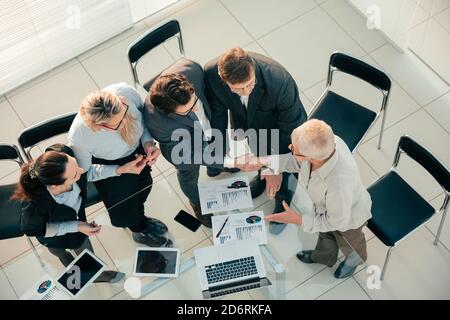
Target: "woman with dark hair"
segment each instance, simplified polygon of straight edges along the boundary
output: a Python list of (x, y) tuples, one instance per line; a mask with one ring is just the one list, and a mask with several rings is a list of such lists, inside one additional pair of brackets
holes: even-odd
[[(87, 172), (80, 168), (70, 148), (62, 144), (55, 144), (50, 147), (34, 161), (22, 166), (20, 180), (11, 199), (21, 201), (23, 210), (21, 222), (24, 233), (28, 236), (34, 236), (42, 244), (67, 267), (75, 258), (68, 250), (72, 250), (78, 255), (85, 249), (93, 250), (89, 237), (99, 233), (102, 227), (93, 222), (89, 223), (86, 221), (85, 204), (87, 189), (87, 182), (106, 178), (112, 173), (98, 170), (94, 167)], [(141, 155), (134, 160), (118, 168), (121, 172), (132, 173), (140, 171), (145, 164)], [(106, 271), (97, 278), (96, 282), (116, 282), (124, 277), (124, 273), (112, 271)]]

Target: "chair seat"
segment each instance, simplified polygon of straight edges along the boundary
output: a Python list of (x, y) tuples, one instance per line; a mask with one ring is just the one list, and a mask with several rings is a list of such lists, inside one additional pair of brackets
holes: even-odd
[(85, 207), (87, 208), (88, 207), (102, 201), (102, 200), (93, 182), (88, 182), (87, 185), (87, 194)]
[(19, 237), (23, 236), (24, 234), (21, 229), (21, 211), (22, 213), (21, 204), (19, 201), (14, 201), (8, 200), (13, 193), (15, 188), (15, 184), (9, 184), (0, 186), (0, 201), (1, 205), (0, 212), (0, 239), (7, 239)]
[(369, 220), (368, 227), (386, 246), (392, 246), (412, 231), (425, 222), (435, 213), (435, 209), (426, 201), (406, 182), (394, 171), (390, 171), (367, 189), (372, 199), (372, 219)]
[(321, 102), (309, 117), (311, 119), (313, 118), (323, 120), (331, 126), (335, 134), (344, 140), (351, 151), (353, 151), (368, 129), (376, 117), (376, 113), (335, 93), (332, 91), (328, 91)]

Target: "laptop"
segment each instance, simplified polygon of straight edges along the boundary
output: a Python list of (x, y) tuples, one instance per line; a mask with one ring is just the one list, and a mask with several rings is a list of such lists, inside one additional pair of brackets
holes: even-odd
[(255, 239), (228, 242), (221, 246), (213, 246), (201, 248), (195, 250), (195, 258), (203, 296), (204, 299), (214, 298), (234, 293), (263, 287), (271, 285), (270, 281), (267, 277), (259, 247)]
[(43, 276), (36, 282), (34, 286), (27, 291), (24, 296), (21, 297), (22, 300), (68, 300), (77, 297), (82, 292), (102, 273), (106, 266), (103, 262), (90, 251), (86, 249), (79, 255), (72, 262), (55, 281), (51, 276), (47, 274)]

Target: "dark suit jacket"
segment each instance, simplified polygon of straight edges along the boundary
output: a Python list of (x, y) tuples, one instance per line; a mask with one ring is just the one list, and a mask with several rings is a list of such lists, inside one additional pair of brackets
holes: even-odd
[(72, 249), (80, 247), (87, 236), (79, 232), (75, 233), (70, 233), (60, 236), (51, 237), (45, 238), (46, 224), (48, 222), (82, 221), (86, 221), (85, 208), (85, 202), (87, 191), (87, 175), (85, 172), (77, 183), (81, 190), (82, 203), (78, 213), (72, 208), (65, 205), (59, 204), (55, 201), (47, 190), (37, 199), (30, 201), (26, 201), (22, 203), (21, 227), (23, 232), (28, 236), (35, 236), (40, 243), (49, 247)]
[[(201, 142), (194, 143), (194, 136), (201, 140), (202, 132), (199, 126), (194, 134), (194, 122), (191, 118), (173, 113), (167, 114), (156, 107), (150, 102), (150, 93), (145, 100), (144, 116), (146, 125), (153, 138), (159, 142), (161, 151), (164, 157), (178, 169), (191, 169), (193, 163), (207, 165), (203, 162), (194, 161), (194, 156), (196, 153), (198, 159), (205, 159), (199, 157), (207, 147), (207, 142)], [(176, 62), (162, 73), (161, 75), (176, 73), (184, 75), (194, 87), (195, 93), (202, 102), (206, 117), (211, 121), (211, 110), (206, 96), (203, 72), (203, 68), (197, 63), (183, 58)], [(183, 141), (190, 145), (190, 150), (183, 155), (183, 152), (177, 153), (189, 160), (179, 163), (172, 159), (172, 151), (181, 141)], [(172, 139), (172, 135), (176, 129), (184, 129), (184, 133), (180, 131), (177, 139)], [(221, 168), (224, 167), (219, 164), (215, 166)]]
[[(251, 129), (267, 129), (267, 141), (262, 134), (258, 134), (257, 141), (250, 139), (250, 145), (259, 146), (257, 150), (251, 151), (259, 155), (283, 153), (289, 152), (290, 136), (293, 130), (307, 120), (307, 116), (299, 96), (299, 92), (295, 81), (286, 69), (274, 60), (256, 53), (248, 52), (255, 62), (256, 85), (249, 97), (247, 110), (242, 104), (239, 96), (231, 91), (228, 86), (218, 75), (217, 58), (207, 63), (204, 68), (207, 93), (212, 113), (211, 126), (224, 132), (228, 126), (228, 110), (230, 111), (232, 128), (246, 130)], [(279, 129), (279, 141), (270, 141), (272, 129)], [(280, 148), (277, 152), (277, 143)]]

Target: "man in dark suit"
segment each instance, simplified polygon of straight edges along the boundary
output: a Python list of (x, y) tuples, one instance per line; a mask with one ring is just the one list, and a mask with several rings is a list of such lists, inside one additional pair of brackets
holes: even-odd
[[(240, 48), (232, 48), (221, 56), (207, 63), (204, 68), (208, 99), (211, 107), (211, 126), (221, 131), (225, 138), (225, 132), (228, 126), (228, 112), (230, 112), (232, 129), (238, 129), (256, 132), (255, 136), (251, 134), (246, 135), (252, 152), (257, 155), (282, 154), (289, 152), (290, 136), (293, 130), (307, 120), (307, 115), (300, 99), (298, 89), (294, 80), (287, 70), (277, 62), (260, 54), (245, 51)], [(277, 175), (263, 174), (259, 170), (257, 175), (250, 183), (253, 197), (258, 197), (266, 188), (269, 198), (275, 197), (276, 201), (275, 213), (283, 212), (282, 200), (284, 200), (289, 204), (295, 190), (287, 187), (290, 174)], [(271, 223), (269, 229), (271, 233), (278, 234), (285, 228), (284, 224)], [(217, 174), (220, 170), (211, 168), (207, 170), (210, 176)]]
[[(161, 151), (164, 157), (176, 167), (178, 179), (182, 190), (188, 198), (197, 218), (207, 227), (211, 227), (211, 215), (202, 215), (200, 205), (198, 190), (199, 169), (201, 165), (215, 166), (218, 170), (223, 170), (223, 155), (217, 162), (207, 161), (203, 155), (213, 153), (208, 150), (212, 136), (212, 132), (210, 124), (211, 112), (209, 104), (205, 94), (205, 89), (203, 69), (199, 64), (187, 59), (181, 59), (163, 72), (152, 84), (148, 95), (145, 101), (145, 109), (144, 114), (146, 125), (154, 139), (159, 142)], [(232, 172), (232, 169), (225, 169)]]

